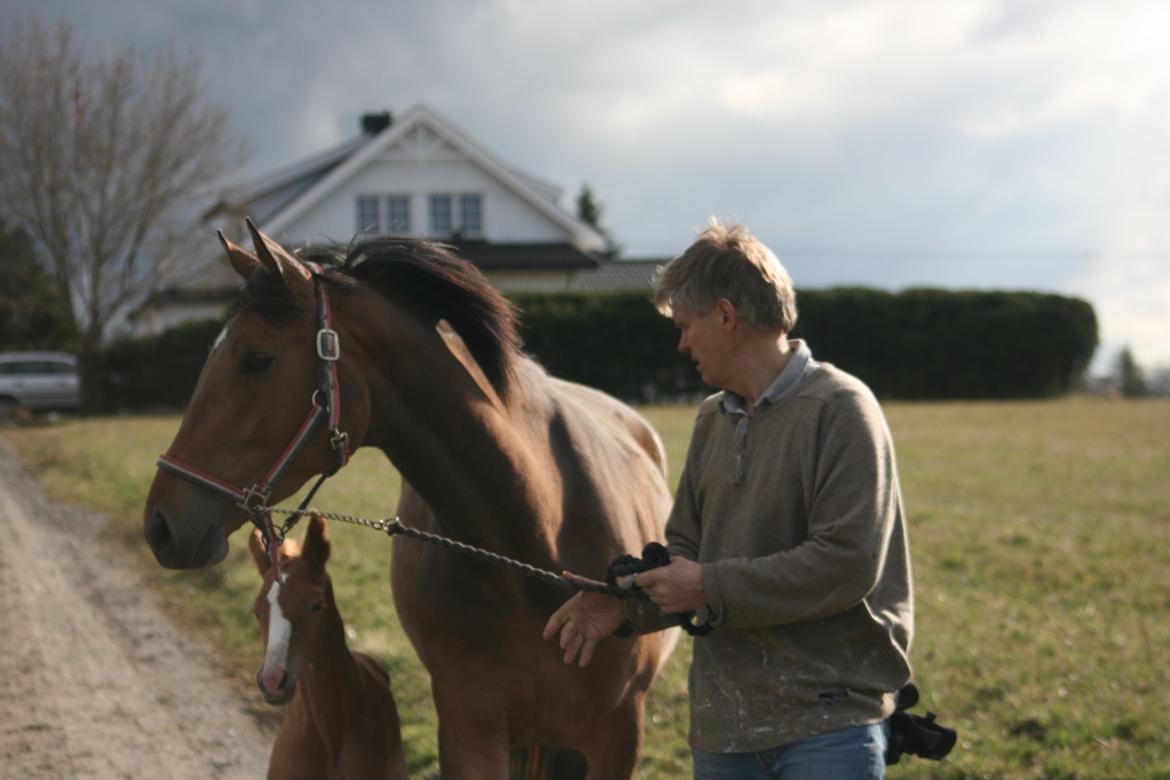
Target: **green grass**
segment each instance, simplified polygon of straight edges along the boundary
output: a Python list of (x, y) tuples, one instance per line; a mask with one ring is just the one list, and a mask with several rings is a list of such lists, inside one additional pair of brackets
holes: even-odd
[[(925, 705), (960, 730), (960, 745), (941, 765), (912, 759), (890, 770), (893, 778), (1170, 778), (1170, 717), (1165, 710), (1170, 668), (1170, 401), (1120, 402), (1074, 399), (1031, 403), (887, 404), (909, 516), (916, 579), (917, 627), (913, 658)], [(182, 618), (221, 649), (224, 673), (247, 691), (262, 652), (249, 609), (258, 582), (240, 533), (226, 564), (204, 572), (168, 572), (155, 565), (140, 537), (141, 510), (156, 454), (165, 449), (178, 424), (177, 416), (76, 421), (4, 434), (56, 498), (99, 509), (115, 519), (114, 529), (139, 556), (149, 578)], [(434, 712), (429, 700), (429, 682), (396, 621), (388, 581), (389, 542), (367, 530), (334, 524), (333, 575), (340, 607), (356, 637), (351, 644), (378, 657), (391, 671), (412, 772), (418, 777), (437, 777)], [(690, 650), (685, 641), (651, 691), (641, 778), (689, 777), (685, 673)], [(327, 484), (315, 503), (324, 509), (381, 517), (393, 512), (400, 480), (379, 454), (361, 450), (347, 469)], [(656, 407), (643, 410), (661, 432), (670, 453), (673, 481), (684, 457), (694, 409)], [(261, 718), (272, 712), (252, 696)]]

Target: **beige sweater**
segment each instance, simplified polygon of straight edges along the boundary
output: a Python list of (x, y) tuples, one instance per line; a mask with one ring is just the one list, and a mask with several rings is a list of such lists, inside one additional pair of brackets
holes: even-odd
[[(695, 640), (690, 682), (692, 747), (711, 752), (741, 752), (767, 749), (846, 726), (879, 721), (893, 711), (893, 693), (909, 680), (913, 609), (909, 552), (891, 435), (877, 402), (864, 383), (825, 363), (775, 404), (762, 406), (750, 417), (724, 411), (717, 393), (701, 405), (667, 531), (670, 552), (700, 562), (715, 631)], [(665, 625), (660, 617), (641, 610), (634, 629), (641, 632)]]

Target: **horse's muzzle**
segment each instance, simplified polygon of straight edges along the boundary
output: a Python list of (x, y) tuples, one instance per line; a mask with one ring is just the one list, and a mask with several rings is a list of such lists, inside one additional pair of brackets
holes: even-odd
[(286, 704), (292, 697), (295, 691), (295, 683), (286, 672), (283, 672), (274, 691), (270, 691), (264, 680), (263, 668), (257, 674), (256, 679), (257, 685), (266, 703), (276, 706)]
[(144, 535), (159, 564), (169, 569), (188, 569), (201, 568), (220, 562), (226, 557), (228, 550), (226, 537), (221, 526), (215, 522), (200, 523), (196, 528), (185, 527), (179, 528), (158, 504), (149, 510), (144, 522)]

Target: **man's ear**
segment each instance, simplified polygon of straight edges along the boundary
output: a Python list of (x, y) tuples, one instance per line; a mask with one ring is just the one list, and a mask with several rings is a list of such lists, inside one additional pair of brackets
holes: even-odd
[(268, 556), (265, 552), (263, 538), (258, 528), (253, 530), (249, 538), (249, 550), (260, 574), (263, 577), (271, 566), (271, 562)]
[(729, 300), (725, 298), (719, 298), (715, 305), (715, 313), (719, 318), (720, 324), (726, 326), (735, 324), (738, 319), (734, 304)]

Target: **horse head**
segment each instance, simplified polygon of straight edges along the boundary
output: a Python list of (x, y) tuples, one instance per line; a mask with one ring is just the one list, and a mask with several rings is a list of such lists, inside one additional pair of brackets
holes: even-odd
[(260, 626), (265, 652), (263, 663), (257, 673), (257, 684), (265, 700), (274, 705), (287, 703), (292, 697), (299, 677), (320, 648), (325, 616), (333, 608), (330, 582), (325, 567), (330, 551), (330, 543), (325, 522), (319, 515), (312, 514), (302, 549), (287, 541), (280, 549), (279, 581), (258, 529), (250, 537), (250, 549), (262, 578), (262, 584), (254, 603), (253, 611)]
[(363, 418), (360, 394), (348, 394), (345, 425), (340, 422), (339, 404), (345, 369), (342, 361), (333, 362), (332, 375), (321, 370), (339, 355), (338, 336), (323, 340), (330, 309), (320, 310), (326, 279), (260, 232), (249, 219), (255, 254), (220, 237), (232, 266), (245, 280), (244, 302), (231, 317), (212, 346), (176, 437), (161, 459), (144, 508), (144, 534), (158, 562), (167, 568), (198, 568), (222, 561), (228, 552), (227, 537), (249, 518), (249, 506), (273, 504), (292, 494), (311, 477), (337, 469), (351, 450), (339, 432)]

